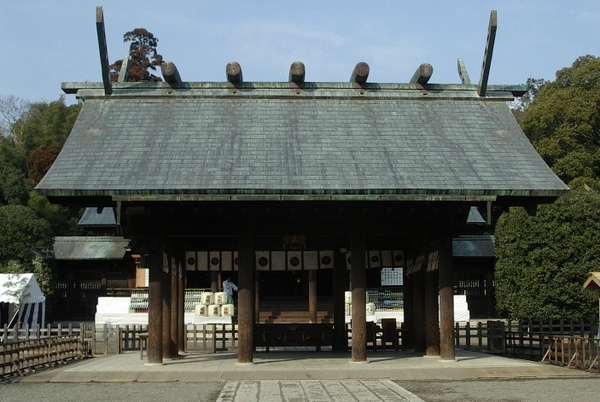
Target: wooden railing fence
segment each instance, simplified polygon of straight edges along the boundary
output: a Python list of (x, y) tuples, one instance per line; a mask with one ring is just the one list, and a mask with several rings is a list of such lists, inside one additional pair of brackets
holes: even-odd
[[(588, 369), (598, 369), (598, 355), (597, 320), (572, 320), (542, 321), (530, 320), (517, 322), (511, 321), (497, 321), (456, 323), (455, 330), (456, 347), (479, 352), (493, 353), (545, 361), (555, 364)], [(126, 350), (139, 350), (146, 346), (140, 335), (147, 333), (147, 325), (133, 325), (117, 326), (86, 324), (27, 328), (0, 328), (0, 350), (2, 373), (11, 373), (9, 366), (17, 370), (22, 370), (17, 362), (21, 362), (25, 365), (38, 361), (42, 364), (52, 364), (54, 355), (58, 361), (74, 357), (61, 352), (45, 352), (49, 357), (35, 357), (37, 353), (50, 345), (50, 341), (38, 342), (47, 339), (55, 338), (77, 342), (77, 347), (69, 346), (68, 350), (75, 348), (81, 357), (92, 355), (119, 354)], [(237, 346), (237, 324), (187, 324), (187, 328), (185, 350), (202, 350), (215, 352)], [(17, 355), (18, 348), (23, 348), (25, 355)]]
[(572, 336), (560, 335), (551, 337), (547, 340), (546, 351), (542, 359), (542, 362), (546, 361), (552, 364), (588, 370), (600, 370), (599, 363), (600, 347), (599, 338), (582, 337), (578, 335)]
[(80, 359), (84, 357), (81, 340), (78, 335), (63, 335), (43, 338), (20, 340), (12, 340), (0, 343), (0, 378), (6, 377), (12, 375), (24, 375), (34, 370), (39, 367), (49, 367), (72, 360)]

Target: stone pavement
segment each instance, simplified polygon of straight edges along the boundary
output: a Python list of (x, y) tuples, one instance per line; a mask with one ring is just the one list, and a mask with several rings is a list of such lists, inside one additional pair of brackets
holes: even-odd
[(148, 364), (146, 359), (141, 360), (139, 352), (126, 352), (120, 355), (97, 357), (32, 374), (22, 378), (21, 382), (170, 382), (174, 381), (191, 382), (237, 380), (330, 380), (353, 379), (426, 380), (457, 380), (499, 378), (586, 377), (598, 374), (519, 359), (515, 359), (457, 349), (455, 361), (444, 361), (436, 357), (427, 357), (409, 352), (372, 352), (367, 355), (367, 363), (353, 363), (349, 353), (318, 352), (308, 351), (257, 352), (254, 356), (254, 363), (237, 363), (237, 354), (233, 352), (210, 353), (193, 351), (174, 359), (164, 359), (163, 364)]
[(217, 401), (223, 402), (258, 401), (371, 401), (390, 400), (419, 402), (423, 400), (392, 381), (437, 381), (452, 380), (598, 377), (598, 374), (546, 364), (467, 351), (457, 349), (455, 361), (443, 361), (436, 357), (426, 357), (409, 352), (373, 352), (368, 354), (368, 362), (354, 364), (349, 353), (298, 351), (279, 351), (255, 353), (253, 364), (238, 364), (236, 352), (207, 353), (194, 351), (173, 359), (164, 359), (163, 364), (148, 364), (146, 359), (141, 360), (139, 352), (129, 352), (119, 355), (97, 357), (28, 375), (20, 379), (20, 383), (155, 383), (176, 382), (185, 383), (222, 382), (223, 387)]

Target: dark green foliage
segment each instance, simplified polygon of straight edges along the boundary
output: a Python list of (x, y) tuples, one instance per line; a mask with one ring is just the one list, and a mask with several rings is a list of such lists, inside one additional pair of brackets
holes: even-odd
[(2, 112), (3, 120), (2, 136), (0, 140), (0, 272), (13, 273), (33, 272), (47, 297), (52, 293), (54, 234), (73, 234), (72, 217), (68, 209), (48, 202), (46, 198), (35, 193), (32, 188), (45, 174), (60, 151), (69, 134), (81, 108), (80, 104), (67, 106), (63, 98), (47, 103), (43, 102), (26, 104), (13, 97), (0, 98), (0, 107), (5, 108)]
[(525, 133), (543, 158), (560, 178), (567, 183), (576, 178), (583, 177), (597, 179), (600, 173), (600, 58), (588, 55), (578, 58), (571, 67), (560, 70), (556, 75), (556, 81), (543, 83), (538, 89), (534, 99), (526, 109), (520, 123)]
[(572, 188), (571, 194), (562, 197), (552, 205), (541, 206), (536, 217), (529, 217), (521, 208), (514, 208), (500, 218), (495, 230), (497, 247), (496, 280), (497, 311), (510, 318), (565, 319), (598, 316), (597, 293), (582, 290), (582, 286), (591, 271), (600, 271), (600, 58), (588, 55), (578, 58), (572, 65), (557, 72), (555, 81), (530, 79), (527, 83), (529, 91), (514, 112), (523, 130), (539, 153), (558, 176)]
[(46, 295), (51, 293), (52, 268), (49, 264), (53, 257), (53, 250), (54, 236), (48, 221), (40, 217), (30, 208), (19, 205), (5, 205), (0, 207), (0, 272), (7, 273), (23, 273), (34, 272), (42, 289)]
[[(163, 81), (160, 77), (155, 75), (150, 71), (156, 71), (156, 67), (162, 65), (163, 61), (162, 55), (158, 54), (157, 49), (158, 39), (150, 32), (143, 28), (137, 28), (124, 34), (124, 42), (129, 42), (130, 44), (127, 81), (134, 82)], [(118, 60), (110, 66), (112, 78), (113, 81), (117, 81), (122, 65), (122, 60)]]
[(6, 161), (0, 155), (0, 205), (6, 204), (21, 205), (25, 205), (27, 202), (29, 197), (29, 193), (33, 188), (33, 183), (25, 177), (22, 171), (13, 165)]
[(583, 291), (582, 286), (590, 272), (599, 270), (600, 256), (600, 194), (583, 190), (574, 190), (562, 197), (553, 204), (541, 206), (536, 217), (529, 217), (522, 208), (513, 208), (501, 217), (496, 226), (497, 259), (496, 268), (496, 286), (497, 310), (503, 316), (515, 319), (534, 318), (538, 319), (583, 318), (597, 315), (597, 296), (595, 292)]

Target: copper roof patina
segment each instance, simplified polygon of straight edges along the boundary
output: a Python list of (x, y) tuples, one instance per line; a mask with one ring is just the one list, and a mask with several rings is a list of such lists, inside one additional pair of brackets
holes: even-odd
[(236, 85), (225, 83), (113, 83), (112, 95), (105, 95), (101, 84), (62, 84), (65, 92), (76, 92), (84, 102), (78, 119), (62, 151), (53, 166), (36, 188), (41, 194), (57, 196), (108, 196), (115, 200), (139, 199), (150, 200), (262, 199), (459, 200), (494, 200), (498, 197), (555, 197), (567, 191), (567, 187), (542, 160), (519, 127), (506, 103), (513, 98), (512, 91), (522, 91), (522, 87), (489, 86), (485, 97), (478, 96), (476, 85), (316, 83), (244, 83)]

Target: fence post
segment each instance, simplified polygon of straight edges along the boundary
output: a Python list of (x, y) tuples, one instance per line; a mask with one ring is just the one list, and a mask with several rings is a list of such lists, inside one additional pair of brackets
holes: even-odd
[(466, 322), (465, 328), (466, 344), (466, 350), (471, 350), (470, 345), (471, 347), (471, 335), (470, 322)]
[(103, 324), (102, 339), (103, 339), (104, 349), (104, 354), (107, 355), (108, 353), (108, 331), (107, 324)]
[(8, 337), (8, 325), (6, 324), (4, 324), (3, 329), (2, 343), (6, 344)]
[(121, 329), (119, 325), (117, 325), (116, 332), (117, 342), (116, 349), (116, 353), (119, 354), (123, 354), (123, 332), (122, 327)]
[(477, 325), (478, 345), (479, 346), (478, 351), (481, 352), (483, 351), (483, 329), (482, 322), (480, 321), (478, 321)]
[(458, 321), (455, 325), (455, 331), (456, 345), (457, 347), (460, 346), (460, 327)]
[(13, 338), (14, 341), (17, 341), (19, 336), (19, 329), (20, 323), (17, 321), (14, 327)]
[(57, 336), (63, 335), (62, 334), (62, 324), (60, 323), (58, 323), (57, 328)]

